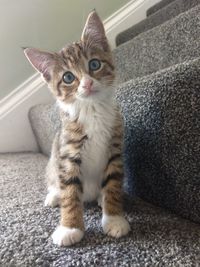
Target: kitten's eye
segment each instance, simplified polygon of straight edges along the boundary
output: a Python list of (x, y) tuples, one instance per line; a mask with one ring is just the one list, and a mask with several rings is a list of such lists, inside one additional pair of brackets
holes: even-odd
[(94, 71), (95, 71), (99, 69), (100, 69), (101, 65), (101, 64), (100, 60), (96, 59), (91, 59), (89, 62), (89, 70)]
[(69, 71), (68, 71), (64, 73), (63, 77), (63, 81), (67, 84), (71, 84), (75, 79), (75, 77), (73, 73)]

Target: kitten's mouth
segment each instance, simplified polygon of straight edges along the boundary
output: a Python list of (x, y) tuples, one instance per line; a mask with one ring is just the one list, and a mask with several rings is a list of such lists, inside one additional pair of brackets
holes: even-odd
[(89, 90), (85, 90), (84, 95), (85, 96), (87, 97), (90, 96), (94, 95), (100, 91), (96, 89), (91, 89)]
[(99, 92), (98, 90), (94, 90), (87, 92), (87, 95), (93, 95)]

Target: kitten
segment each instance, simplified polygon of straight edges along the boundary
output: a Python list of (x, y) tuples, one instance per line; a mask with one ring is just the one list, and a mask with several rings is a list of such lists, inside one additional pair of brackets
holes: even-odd
[(41, 73), (60, 106), (62, 125), (61, 131), (57, 133), (53, 143), (51, 155), (47, 168), (48, 184), (48, 194), (44, 204), (54, 207), (60, 204), (61, 216), (60, 224), (52, 235), (53, 242), (60, 246), (68, 246), (80, 241), (84, 235), (83, 202), (97, 200), (101, 203), (103, 213), (102, 220), (103, 229), (106, 234), (117, 238), (126, 235), (130, 229), (129, 224), (123, 216), (122, 199), (123, 168), (122, 159), (122, 139), (123, 131), (122, 120), (114, 100), (115, 70), (110, 49), (102, 22), (95, 11), (89, 14), (82, 35), (81, 40), (65, 47), (58, 53), (44, 52), (34, 48), (28, 48), (24, 50), (26, 56), (35, 69)]

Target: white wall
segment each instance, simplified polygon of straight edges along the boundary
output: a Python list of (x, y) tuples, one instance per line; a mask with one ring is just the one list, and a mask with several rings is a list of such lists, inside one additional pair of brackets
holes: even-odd
[(92, 9), (96, 8), (102, 18), (106, 18), (120, 7), (128, 2), (128, 0), (0, 0), (0, 100), (9, 93), (30, 76), (34, 73), (34, 71), (23, 55), (21, 47), (30, 46), (57, 51), (68, 42), (74, 41), (80, 38), (80, 35), (87, 15)]

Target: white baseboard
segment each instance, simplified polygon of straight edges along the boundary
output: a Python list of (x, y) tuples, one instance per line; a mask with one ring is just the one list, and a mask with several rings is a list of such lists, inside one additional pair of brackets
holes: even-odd
[(19, 86), (15, 89), (7, 96), (0, 101), (0, 119), (2, 119), (14, 109), (23, 102), (27, 99), (29, 98), (43, 86), (44, 86), (44, 83), (40, 77), (41, 76), (37, 73), (36, 73), (33, 75), (24, 82)]
[[(43, 103), (50, 103), (54, 101), (47, 87), (43, 82), (39, 74), (34, 74), (0, 102), (0, 153), (11, 152), (33, 151), (37, 153), (38, 148), (28, 117), (28, 113), (31, 107)], [(132, 0), (114, 13), (104, 21), (105, 29), (112, 48), (115, 48), (115, 38), (117, 34), (140, 21), (146, 17), (146, 10), (154, 4), (161, 0)]]
[(28, 117), (28, 113), (31, 107), (38, 104), (47, 103), (53, 102), (53, 98), (50, 93), (46, 86), (42, 80), (39, 74), (35, 74), (28, 79), (18, 87), (10, 94), (2, 100), (0, 102), (0, 153), (10, 152), (14, 152), (31, 151), (38, 152), (38, 147), (33, 133), (31, 127)]

